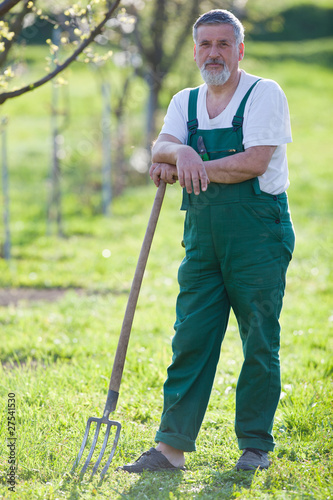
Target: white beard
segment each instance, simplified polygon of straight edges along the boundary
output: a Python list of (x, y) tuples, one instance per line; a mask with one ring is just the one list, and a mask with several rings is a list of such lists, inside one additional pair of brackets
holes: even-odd
[(222, 71), (211, 71), (206, 69), (206, 65), (210, 63), (216, 61), (209, 60), (204, 63), (204, 64), (200, 69), (201, 75), (203, 79), (207, 85), (215, 86), (219, 86), (225, 84), (228, 80), (230, 76), (230, 71), (227, 65), (224, 62), (223, 69), (220, 70)]

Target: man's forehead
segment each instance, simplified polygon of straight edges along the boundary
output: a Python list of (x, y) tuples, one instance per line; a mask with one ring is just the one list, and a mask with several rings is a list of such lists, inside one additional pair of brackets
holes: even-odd
[(218, 24), (205, 24), (198, 26), (197, 31), (197, 40), (199, 41), (213, 39), (229, 39), (235, 40), (235, 36), (233, 27), (229, 24), (222, 23)]

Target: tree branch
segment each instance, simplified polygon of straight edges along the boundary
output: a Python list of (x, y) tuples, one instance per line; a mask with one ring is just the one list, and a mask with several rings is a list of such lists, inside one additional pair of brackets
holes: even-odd
[(13, 22), (9, 27), (10, 31), (15, 33), (12, 39), (4, 41), (4, 51), (0, 53), (0, 67), (2, 67), (7, 59), (8, 54), (19, 33), (21, 32), (23, 21), (26, 14), (32, 9), (33, 5), (30, 7), (28, 7), (29, 3), (29, 0), (25, 0), (24, 4), (21, 11), (16, 16)]
[(139, 49), (139, 52), (146, 57), (147, 57), (147, 53), (145, 48), (142, 43), (142, 37), (140, 31), (138, 27), (138, 23), (137, 22), (135, 23), (134, 34), (135, 40), (137, 45)]
[(4, 16), (7, 12), (11, 10), (14, 6), (20, 2), (22, 0), (4, 0), (4, 1), (0, 3), (0, 17)]
[(51, 72), (35, 82), (29, 85), (25, 86), (20, 89), (0, 94), (0, 104), (2, 104), (8, 99), (16, 97), (33, 90), (43, 85), (51, 80), (69, 66), (82, 52), (94, 39), (98, 34), (100, 34), (104, 26), (118, 6), (121, 0), (116, 0), (105, 15), (103, 20), (92, 30), (88, 38), (84, 40), (81, 44), (73, 53), (70, 57), (65, 60), (63, 64), (59, 65)]
[(155, 68), (160, 64), (163, 56), (164, 48), (163, 44), (166, 28), (169, 22), (169, 17), (164, 0), (155, 0), (154, 12), (151, 25), (151, 30), (153, 46), (149, 57), (153, 64)]

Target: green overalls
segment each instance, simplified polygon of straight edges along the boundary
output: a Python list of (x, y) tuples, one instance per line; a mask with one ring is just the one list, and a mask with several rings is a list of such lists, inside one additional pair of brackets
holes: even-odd
[[(227, 326), (231, 306), (237, 319), (243, 348), (244, 360), (236, 390), (236, 410), (235, 429), (240, 449), (251, 447), (267, 451), (274, 450), (272, 430), (274, 416), (279, 400), (281, 387), (279, 358), (280, 332), (279, 318), (285, 287), (285, 278), (288, 265), (291, 259), (295, 241), (286, 194), (272, 195), (260, 191), (259, 182), (256, 178), (237, 184), (224, 184), (210, 183), (206, 192), (202, 192), (198, 195), (183, 193), (182, 209), (186, 209), (184, 229), (184, 240), (186, 255), (179, 268), (178, 278), (180, 289), (176, 309), (175, 335), (172, 342), (173, 356), (164, 387), (164, 407), (160, 426), (155, 439), (187, 452), (195, 451), (195, 443), (208, 403), (220, 354), (221, 345)], [(189, 144), (197, 151), (197, 137), (202, 136), (210, 159), (214, 159), (244, 151), (242, 128), (244, 108), (251, 91), (252, 86), (241, 102), (230, 128), (209, 130), (199, 130), (196, 115), (197, 89), (191, 90), (189, 104)]]

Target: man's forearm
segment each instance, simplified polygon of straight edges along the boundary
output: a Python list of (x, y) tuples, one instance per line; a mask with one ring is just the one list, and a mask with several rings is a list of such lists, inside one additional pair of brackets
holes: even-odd
[(176, 138), (167, 134), (161, 134), (152, 148), (152, 159), (153, 163), (175, 165), (177, 168), (177, 176), (181, 187), (185, 187), (188, 193), (194, 192), (197, 196), (201, 191), (205, 191), (209, 182), (208, 176), (206, 172), (204, 164), (200, 156), (192, 147), (183, 144)]
[(178, 154), (181, 148), (185, 148), (189, 147), (182, 144), (178, 144), (174, 142), (169, 142), (165, 141), (165, 142), (160, 141), (155, 143), (152, 149), (152, 163), (167, 163), (173, 165), (177, 165), (177, 160)]
[(210, 182), (230, 184), (242, 182), (261, 175), (265, 172), (267, 168), (276, 146), (255, 146), (244, 151), (224, 158), (204, 162), (205, 166)]
[(176, 166), (179, 180), (181, 186), (186, 188), (188, 193), (192, 193), (192, 182), (195, 194), (199, 194), (200, 190), (206, 191), (208, 182), (231, 184), (242, 182), (261, 175), (265, 172), (277, 146), (255, 146), (247, 149), (243, 152), (237, 153), (228, 157), (203, 162), (199, 155), (192, 147), (183, 144), (171, 136), (165, 135), (158, 138), (152, 149), (152, 159), (153, 163), (162, 163)]

